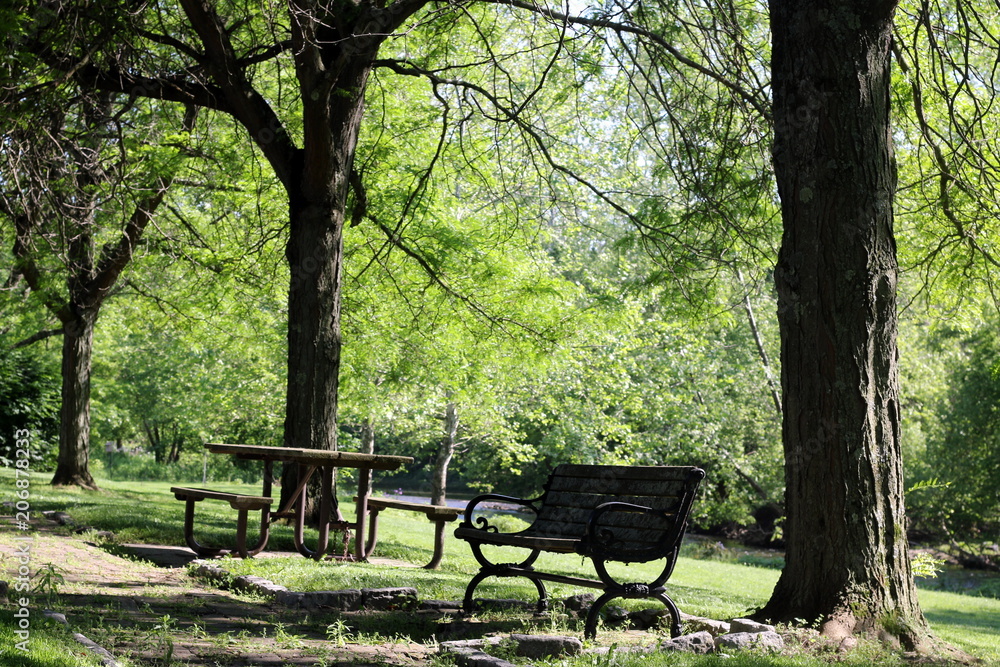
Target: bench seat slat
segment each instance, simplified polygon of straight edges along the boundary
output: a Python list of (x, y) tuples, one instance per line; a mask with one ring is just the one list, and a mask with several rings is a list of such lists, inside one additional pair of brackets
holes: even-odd
[[(631, 545), (654, 545), (660, 543), (669, 532), (670, 527), (662, 527), (658, 529), (643, 530), (632, 526), (621, 526), (613, 527), (601, 526), (608, 528), (617, 543), (623, 543)], [(581, 535), (585, 534), (586, 526), (582, 524), (561, 525), (557, 524), (540, 524), (536, 523), (528, 531), (531, 535), (550, 537), (562, 539), (574, 539), (582, 542)], [(516, 533), (520, 535), (525, 533)], [(603, 534), (599, 531), (599, 535)]]
[(674, 512), (682, 499), (675, 496), (665, 496), (658, 497), (627, 494), (587, 494), (572, 492), (550, 492), (545, 498), (544, 506), (576, 508), (589, 511), (604, 503), (611, 502), (619, 502), (648, 507), (670, 513)]
[(683, 495), (685, 488), (683, 480), (616, 479), (612, 480), (606, 480), (591, 478), (577, 478), (569, 476), (553, 476), (552, 481), (548, 488), (549, 492), (569, 492), (585, 494), (612, 495), (628, 495), (645, 496), (657, 498), (668, 497), (678, 497)]
[(255, 496), (225, 492), (207, 489), (182, 487), (172, 487), (171, 491), (179, 501), (190, 499), (196, 500), (211, 499), (229, 502), (232, 508), (237, 509), (257, 510), (269, 507), (273, 503), (273, 498), (262, 496)]
[(540, 535), (526, 532), (512, 533), (487, 533), (479, 529), (460, 526), (455, 530), (455, 536), (462, 539), (472, 540), (479, 543), (501, 546), (514, 546), (560, 553), (574, 553), (580, 542), (579, 538)]
[(457, 508), (441, 505), (435, 505), (396, 500), (381, 498), (369, 498), (367, 502), (369, 508), (381, 510), (390, 508), (411, 511), (421, 512), (428, 516), (432, 520), (454, 521), (464, 510)]

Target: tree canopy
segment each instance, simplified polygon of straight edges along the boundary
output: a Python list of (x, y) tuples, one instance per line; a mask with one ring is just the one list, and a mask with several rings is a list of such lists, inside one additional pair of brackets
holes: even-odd
[[(419, 0), (338, 3), (292, 2), (286, 7), (184, 0), (130, 7), (20, 2), (4, 91), (22, 101), (52, 95), (39, 112), (102, 143), (103, 153), (65, 147), (39, 157), (38, 180), (25, 195), (70, 193), (85, 233), (46, 233), (29, 245), (22, 209), (34, 199), (10, 194), (2, 212), (14, 243), (8, 294), (17, 295), (19, 276), (53, 313), (63, 306), (52, 295), (94, 279), (122, 245), (149, 251), (122, 292), (143, 312), (116, 311), (111, 346), (146, 352), (147, 364), (106, 363), (105, 372), (137, 395), (101, 394), (103, 405), (129, 406), (99, 428), (141, 429), (161, 456), (176, 457), (183, 446), (165, 447), (157, 424), (181, 421), (170, 396), (184, 391), (188, 404), (261, 405), (256, 425), (211, 418), (190, 423), (189, 441), (218, 432), (333, 449), (344, 431), (427, 453), (434, 413), (457, 413), (466, 474), (560, 460), (693, 461), (710, 470), (698, 521), (710, 526), (744, 522), (760, 504), (784, 505), (788, 565), (764, 616), (819, 621), (833, 637), (871, 631), (891, 618), (902, 640), (920, 648), (926, 629), (915, 600), (905, 541), (902, 403), (897, 345), (899, 286), (908, 306), (931, 304), (956, 284), (970, 300), (992, 294), (993, 236), (995, 21), (974, 2), (905, 4), (848, 0), (607, 4), (573, 13), (514, 0), (436, 6)], [(83, 170), (93, 188), (52, 176), (67, 155), (99, 155), (140, 187), (119, 198), (97, 196), (122, 182)], [(132, 323), (157, 312), (183, 311), (191, 324), (163, 326), (147, 338)], [(980, 428), (977, 442), (989, 443), (989, 416), (956, 393), (951, 400)], [(67, 275), (48, 290), (31, 263), (47, 253)], [(190, 279), (178, 266), (190, 266), (212, 289), (186, 297), (170, 281)], [(257, 388), (284, 382), (284, 408), (249, 399)], [(4, 117), (7, 158), (23, 133), (51, 126), (24, 126)], [(111, 284), (99, 281), (86, 303), (90, 328)], [(156, 213), (185, 234), (142, 235)], [(945, 426), (926, 440), (929, 453), (952, 437)], [(962, 518), (989, 525), (987, 501)], [(93, 235), (89, 214), (117, 222)], [(988, 377), (964, 377), (954, 382), (988, 387)], [(988, 359), (989, 339), (969, 351)], [(15, 189), (16, 161), (2, 184)], [(970, 481), (970, 499), (990, 493)], [(226, 373), (209, 370), (230, 357)]]

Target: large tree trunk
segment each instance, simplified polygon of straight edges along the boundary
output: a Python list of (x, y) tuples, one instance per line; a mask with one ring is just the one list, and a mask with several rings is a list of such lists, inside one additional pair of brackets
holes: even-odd
[(896, 297), (897, 269), (892, 207), (896, 179), (889, 110), (891, 19), (895, 4), (890, 0), (770, 0), (775, 131), (774, 162), (785, 230), (776, 271), (782, 344), (783, 433), (786, 483), (786, 565), (771, 598), (759, 615), (777, 621), (820, 620), (825, 634), (840, 638), (857, 632), (890, 633), (912, 646), (928, 633), (918, 604), (907, 553), (900, 440)]
[(55, 485), (76, 485), (90, 489), (98, 488), (88, 469), (90, 425), (90, 378), (94, 328), (97, 311), (83, 313), (64, 325), (62, 359), (62, 386), (60, 420), (60, 437), (57, 467), (51, 483)]
[[(284, 446), (337, 450), (337, 411), (341, 344), (340, 326), (343, 208), (338, 211), (324, 210), (318, 206), (304, 206), (302, 211), (291, 210), (292, 226), (286, 252), (291, 270), (291, 282), (289, 291), (288, 368)], [(285, 466), (282, 478), (282, 506), (298, 483), (297, 466)], [(311, 502), (319, 497), (318, 476), (314, 476), (307, 496), (309, 517), (318, 518), (318, 504)]]
[[(300, 82), (303, 92), (304, 145), (296, 165), (301, 172), (287, 184), (290, 203), (290, 233), (285, 253), (290, 267), (288, 342), (288, 370), (284, 446), (337, 450), (337, 413), (341, 343), (341, 282), (343, 251), (343, 233), (351, 173), (364, 107), (364, 95), (373, 57), (372, 53), (356, 56), (355, 66), (345, 65), (336, 84), (331, 90), (323, 73), (300, 70)], [(286, 503), (297, 482), (297, 472), (292, 465), (283, 470), (281, 503)], [(318, 489), (313, 488), (308, 495), (311, 500), (318, 497)], [(315, 519), (319, 506), (309, 509), (309, 515)]]

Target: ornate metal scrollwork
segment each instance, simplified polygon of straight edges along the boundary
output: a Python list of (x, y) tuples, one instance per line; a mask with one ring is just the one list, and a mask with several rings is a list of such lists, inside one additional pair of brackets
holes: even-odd
[(499, 533), (500, 531), (498, 527), (490, 524), (487, 518), (483, 516), (479, 516), (481, 517), (476, 517), (475, 522), (477, 528), (484, 531), (488, 533)]
[(624, 597), (629, 598), (646, 598), (651, 597), (651, 590), (649, 585), (641, 583), (628, 583), (621, 585), (624, 592)]

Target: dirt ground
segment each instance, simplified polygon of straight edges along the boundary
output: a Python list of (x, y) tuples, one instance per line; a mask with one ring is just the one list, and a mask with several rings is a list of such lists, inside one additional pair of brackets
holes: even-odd
[[(349, 620), (320, 613), (288, 609), (264, 599), (255, 599), (224, 590), (188, 575), (186, 565), (196, 557), (189, 550), (175, 547), (140, 545), (99, 546), (90, 535), (79, 535), (44, 518), (36, 521), (30, 534), (18, 531), (9, 516), (0, 516), (0, 580), (13, 581), (17, 567), (15, 538), (32, 535), (30, 558), (35, 584), (42, 582), (42, 589), (31, 596), (32, 606), (38, 610), (49, 609), (64, 614), (72, 631), (83, 634), (118, 659), (127, 659), (132, 665), (230, 667), (281, 665), (424, 665), (436, 651), (432, 643), (396, 640), (379, 643), (379, 634), (366, 634), (364, 642), (353, 641)], [(388, 616), (380, 624), (391, 625), (395, 620)]]

